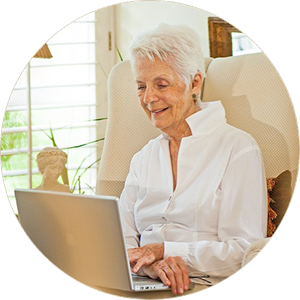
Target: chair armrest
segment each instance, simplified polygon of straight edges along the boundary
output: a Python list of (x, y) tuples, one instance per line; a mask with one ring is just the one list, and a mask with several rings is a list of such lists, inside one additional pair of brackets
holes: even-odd
[(242, 267), (244, 266), (252, 260), (265, 246), (268, 242), (269, 242), (270, 238), (266, 238), (255, 241), (251, 244), (249, 248), (245, 251), (242, 263)]

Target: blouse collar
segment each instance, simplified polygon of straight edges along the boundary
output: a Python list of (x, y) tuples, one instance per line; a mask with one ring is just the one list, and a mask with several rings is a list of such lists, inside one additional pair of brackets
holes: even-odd
[[(207, 135), (218, 127), (226, 122), (225, 111), (221, 101), (214, 101), (212, 102), (200, 102), (200, 106), (201, 110), (197, 112), (186, 118), (186, 122), (187, 122), (192, 132), (192, 136)], [(169, 139), (167, 134), (163, 133), (162, 135), (164, 139)]]

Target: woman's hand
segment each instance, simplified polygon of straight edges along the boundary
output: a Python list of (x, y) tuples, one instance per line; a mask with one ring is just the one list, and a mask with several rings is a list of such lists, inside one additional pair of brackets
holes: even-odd
[(162, 260), (164, 255), (164, 244), (162, 243), (155, 243), (153, 244), (149, 244), (142, 247), (131, 249), (128, 250), (128, 253), (130, 265), (134, 273), (138, 273), (143, 266), (149, 266), (155, 262), (155, 261)]
[(173, 294), (183, 294), (184, 291), (189, 289), (190, 280), (188, 271), (186, 265), (181, 257), (169, 257), (159, 261), (154, 262), (151, 266), (144, 266), (141, 270), (142, 275), (147, 275), (152, 278), (157, 280), (158, 276), (164, 284), (171, 287)]

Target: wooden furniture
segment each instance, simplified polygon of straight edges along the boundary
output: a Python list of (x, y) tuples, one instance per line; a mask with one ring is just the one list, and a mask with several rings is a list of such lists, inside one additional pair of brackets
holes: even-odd
[(208, 17), (209, 34), (210, 56), (214, 58), (219, 57), (225, 57), (232, 56), (232, 39), (231, 32), (240, 32), (239, 30), (227, 22), (217, 17)]

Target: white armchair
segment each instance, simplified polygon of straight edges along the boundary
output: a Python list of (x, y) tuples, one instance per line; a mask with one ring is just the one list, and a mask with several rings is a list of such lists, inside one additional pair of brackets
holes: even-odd
[[(290, 170), (288, 180), (284, 184), (293, 189), (296, 179), (299, 156), (298, 133), (296, 120), (292, 104), (283, 82), (273, 66), (264, 53), (226, 58), (206, 59), (207, 73), (202, 92), (202, 101), (210, 101), (221, 100), (225, 107), (228, 123), (250, 133), (257, 141), (262, 151), (265, 164), (267, 177), (276, 177), (285, 170)], [(97, 182), (97, 193), (102, 194), (119, 196), (122, 190), (132, 156), (139, 150), (151, 139), (161, 133), (152, 126), (139, 105), (139, 101), (136, 94), (136, 88), (128, 61), (117, 64), (110, 73), (108, 87), (108, 100), (109, 104), (108, 119), (105, 141)], [(290, 194), (281, 191), (280, 199), (276, 205), (278, 216), (275, 220), (280, 222), (290, 200)], [(246, 253), (243, 264), (247, 263), (251, 258), (259, 252), (263, 241), (255, 243)]]

